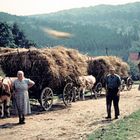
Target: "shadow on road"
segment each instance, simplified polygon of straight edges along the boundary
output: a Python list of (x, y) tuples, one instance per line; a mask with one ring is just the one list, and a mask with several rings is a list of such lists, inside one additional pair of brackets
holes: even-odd
[(18, 123), (6, 123), (2, 125), (0, 125), (0, 129), (12, 128), (19, 125)]

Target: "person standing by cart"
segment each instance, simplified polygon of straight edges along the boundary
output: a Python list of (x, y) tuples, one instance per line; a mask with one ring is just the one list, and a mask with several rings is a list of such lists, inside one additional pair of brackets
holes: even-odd
[(112, 100), (113, 102), (115, 113), (115, 119), (118, 119), (119, 115), (120, 115), (119, 106), (120, 93), (121, 79), (119, 75), (115, 74), (115, 69), (116, 68), (112, 67), (110, 69), (110, 73), (111, 74), (107, 75), (106, 80), (106, 91), (107, 89), (106, 96), (106, 103), (107, 111), (107, 115), (106, 119), (111, 119), (111, 112)]
[(25, 115), (30, 114), (31, 112), (31, 110), (29, 100), (28, 89), (32, 87), (35, 84), (34, 81), (31, 80), (24, 77), (24, 72), (22, 71), (18, 71), (17, 74), (17, 78), (13, 83), (13, 91), (14, 89), (13, 96), (13, 104), (15, 105), (16, 113), (18, 113), (19, 119), (19, 124), (25, 124)]

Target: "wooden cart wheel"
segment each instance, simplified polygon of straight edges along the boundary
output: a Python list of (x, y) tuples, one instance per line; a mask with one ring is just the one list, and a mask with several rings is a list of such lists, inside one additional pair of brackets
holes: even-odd
[(73, 87), (73, 83), (67, 83), (64, 88), (63, 93), (63, 101), (66, 106), (72, 105), (71, 104), (71, 103), (73, 99), (73, 90), (74, 92)]
[(129, 78), (128, 77), (126, 86), (128, 91), (132, 89), (132, 86), (133, 82), (131, 78)]
[(40, 98), (41, 104), (41, 105), (45, 111), (47, 111), (52, 107), (53, 101), (53, 90), (52, 92), (51, 88), (47, 87), (46, 88), (45, 87), (41, 93), (41, 98), (40, 96), (41, 100)]
[(100, 82), (98, 83), (97, 83), (94, 90), (95, 98), (96, 98), (101, 95), (102, 91), (102, 83)]

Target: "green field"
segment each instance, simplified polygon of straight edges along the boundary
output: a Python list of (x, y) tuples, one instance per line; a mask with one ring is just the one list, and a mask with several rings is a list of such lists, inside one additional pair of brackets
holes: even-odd
[(109, 126), (100, 128), (100, 129), (92, 133), (88, 138), (88, 140), (138, 140), (140, 137), (140, 110), (136, 111), (138, 112), (135, 112), (129, 116), (124, 118), (124, 119), (119, 120), (114, 123), (112, 122)]

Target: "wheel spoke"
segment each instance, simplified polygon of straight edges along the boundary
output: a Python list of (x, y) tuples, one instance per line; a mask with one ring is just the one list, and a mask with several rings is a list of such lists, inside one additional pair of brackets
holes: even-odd
[(51, 108), (53, 101), (53, 93), (51, 89), (47, 87), (47, 88), (44, 89), (41, 94), (41, 102), (42, 106), (45, 110), (49, 110)]
[(63, 101), (66, 106), (67, 106), (72, 102), (73, 96), (73, 90), (72, 92), (73, 84), (71, 83), (70, 83), (66, 84), (66, 86), (64, 87), (63, 94)]

